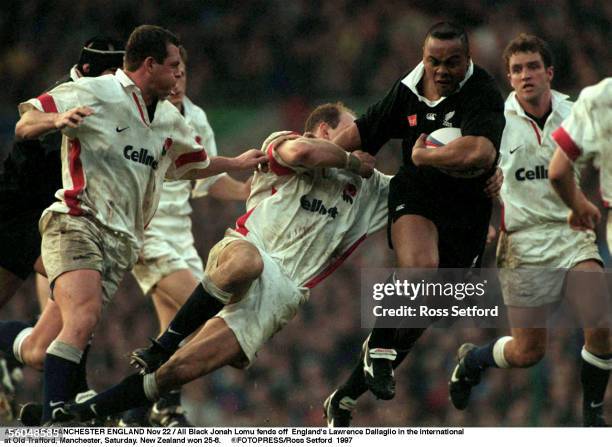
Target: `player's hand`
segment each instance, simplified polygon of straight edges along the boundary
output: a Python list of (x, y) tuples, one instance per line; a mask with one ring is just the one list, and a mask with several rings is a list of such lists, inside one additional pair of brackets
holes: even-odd
[(487, 179), (484, 191), (487, 196), (491, 198), (500, 198), (499, 194), (502, 186), (504, 178), (502, 170), (498, 167), (495, 171), (493, 175)]
[(570, 211), (568, 218), (568, 222), (571, 228), (578, 231), (595, 230), (596, 225), (601, 219), (601, 214), (598, 208), (592, 203), (586, 199), (581, 201), (575, 210)]
[(235, 157), (236, 167), (237, 170), (255, 170), (260, 164), (264, 165), (267, 161), (267, 155), (260, 150), (256, 149), (250, 149), (239, 155), (240, 156)]
[(368, 153), (360, 150), (350, 153), (355, 157), (359, 159), (361, 163), (360, 168), (358, 174), (364, 178), (368, 178), (372, 176), (374, 170), (375, 162), (376, 161), (375, 157)]
[(425, 164), (424, 154), (427, 150), (426, 146), (426, 142), (427, 134), (422, 133), (416, 141), (412, 149), (412, 160), (415, 166), (421, 166)]
[(77, 129), (81, 125), (85, 117), (89, 116), (94, 114), (94, 110), (88, 107), (84, 106), (74, 108), (62, 113), (59, 113), (54, 123), (56, 129), (60, 130), (66, 127)]

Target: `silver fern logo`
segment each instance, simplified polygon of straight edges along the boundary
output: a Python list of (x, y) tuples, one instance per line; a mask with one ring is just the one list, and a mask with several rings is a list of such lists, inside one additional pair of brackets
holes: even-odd
[(442, 123), (443, 126), (448, 127), (453, 127), (453, 125), (450, 121), (454, 116), (455, 115), (455, 111), (448, 112), (450, 113), (445, 114), (444, 119)]

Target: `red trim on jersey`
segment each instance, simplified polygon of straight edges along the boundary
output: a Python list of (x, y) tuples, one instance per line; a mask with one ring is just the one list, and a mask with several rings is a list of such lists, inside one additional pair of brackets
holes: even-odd
[(57, 113), (58, 111), (57, 107), (53, 98), (50, 94), (46, 93), (44, 93), (37, 97), (40, 102), (42, 106), (44, 112), (49, 113)]
[(541, 136), (537, 127), (533, 122), (534, 121), (528, 120), (537, 136), (538, 144), (541, 145)]
[(178, 157), (174, 163), (177, 169), (181, 167), (186, 164), (200, 162), (204, 162), (207, 158), (207, 153), (203, 150), (192, 152), (183, 154)]
[(235, 230), (244, 236), (246, 236), (247, 235), (249, 231), (246, 227), (246, 222), (255, 209), (257, 207), (253, 207), (255, 208), (250, 209), (247, 213), (239, 217), (236, 222)]
[(64, 191), (64, 200), (69, 208), (69, 214), (75, 216), (79, 216), (83, 214), (83, 210), (81, 209), (79, 196), (83, 190), (85, 185), (85, 179), (81, 160), (80, 159), (81, 147), (79, 139), (70, 139), (69, 142), (68, 166), (73, 185), (72, 189)]
[(273, 153), (273, 149), (275, 145), (274, 140), (267, 148), (267, 153), (269, 162), (268, 162), (270, 170), (276, 175), (281, 176), (290, 175), (295, 172), (291, 169), (282, 165), (274, 158)]
[(309, 288), (313, 288), (330, 275), (343, 263), (362, 242), (366, 239), (367, 235), (365, 234), (354, 243), (350, 246), (346, 252), (345, 252), (331, 264), (320, 273), (305, 284), (304, 287)]
[(551, 135), (554, 140), (564, 152), (571, 161), (575, 161), (582, 153), (581, 149), (576, 145), (571, 137), (563, 127), (559, 127)]
[(141, 106), (137, 96), (135, 92), (132, 93), (132, 94), (134, 101), (135, 101), (137, 106), (142, 120), (145, 125), (148, 125), (146, 120)]

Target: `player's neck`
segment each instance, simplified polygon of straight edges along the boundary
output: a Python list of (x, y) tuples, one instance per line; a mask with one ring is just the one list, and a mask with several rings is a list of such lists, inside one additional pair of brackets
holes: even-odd
[(440, 100), (441, 96), (435, 86), (433, 79), (429, 79), (424, 74), (422, 81), (422, 93), (424, 97), (431, 101), (435, 101)]
[(139, 71), (131, 71), (125, 70), (125, 73), (134, 83), (141, 91), (142, 97), (144, 102), (146, 106), (152, 105), (157, 99), (151, 91), (151, 90), (146, 87), (147, 83), (143, 74)]
[(545, 115), (551, 110), (552, 106), (552, 95), (550, 90), (546, 90), (540, 97), (535, 98), (531, 101), (522, 100), (521, 98), (517, 97), (519, 103), (525, 112), (528, 114), (539, 118)]

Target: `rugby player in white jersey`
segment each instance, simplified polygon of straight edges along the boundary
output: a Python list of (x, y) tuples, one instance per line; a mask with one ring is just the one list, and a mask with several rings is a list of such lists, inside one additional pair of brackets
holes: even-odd
[[(153, 346), (133, 353), (148, 374), (129, 376), (116, 386), (81, 404), (68, 405), (67, 412), (81, 420), (108, 415), (157, 400), (159, 395), (226, 365), (245, 367), (254, 361), (257, 352), (267, 340), (289, 322), (309, 296), (309, 290), (325, 278), (370, 234), (386, 226), (388, 188), (390, 177), (373, 170), (374, 157), (358, 150), (350, 155), (330, 141), (340, 130), (354, 122), (354, 114), (339, 104), (327, 104), (316, 109), (307, 122), (306, 131), (312, 130), (317, 138), (307, 138), (291, 132), (276, 132), (266, 139), (261, 149), (268, 157), (268, 164), (254, 175), (247, 205), (248, 211), (210, 252), (202, 283), (179, 311), (167, 330), (158, 338)], [(205, 321), (205, 325), (193, 338), (178, 348), (182, 340)]]
[[(202, 261), (195, 248), (190, 215), (192, 210), (189, 200), (192, 195), (198, 197), (206, 195), (223, 200), (246, 200), (249, 192), (249, 184), (234, 179), (226, 174), (219, 175), (198, 180), (195, 188), (190, 180), (165, 181), (159, 204), (154, 217), (146, 228), (144, 244), (138, 260), (132, 272), (144, 295), (151, 295), (162, 331), (167, 327), (179, 308), (187, 299), (203, 278), (204, 273)], [(189, 125), (196, 131), (197, 137), (210, 156), (217, 156), (217, 150), (214, 134), (205, 112), (186, 96), (187, 72), (187, 54), (184, 47), (180, 47), (181, 60), (177, 82), (168, 99), (173, 104), (177, 107)], [(167, 393), (152, 407), (139, 408), (122, 416), (119, 426), (151, 424), (162, 426), (185, 426), (189, 424), (181, 406), (180, 389)]]
[[(49, 344), (44, 357), (44, 397), (43, 422), (47, 421), (69, 400), (75, 397), (74, 379), (85, 347), (100, 317), (103, 303), (111, 299), (125, 271), (133, 266), (144, 237), (144, 229), (156, 210), (164, 179), (194, 179), (236, 169), (251, 169), (264, 159), (255, 149), (232, 159), (217, 157), (209, 159), (203, 147), (196, 140), (196, 135), (173, 105), (166, 98), (176, 83), (180, 61), (178, 38), (161, 27), (144, 25), (135, 29), (128, 41), (123, 70), (118, 70), (115, 75), (81, 79), (73, 83), (62, 84), (48, 93), (20, 105), (21, 118), (16, 127), (17, 138), (31, 139), (61, 129), (64, 134), (62, 151), (63, 187), (55, 196), (60, 200), (46, 209), (41, 218), (42, 258), (52, 289), (53, 302), (48, 304), (38, 324), (45, 321), (45, 314), (61, 312), (62, 326), (56, 339)], [(22, 359), (30, 358), (33, 364), (41, 364), (41, 351), (33, 353), (20, 352)]]
[[(458, 361), (448, 385), (452, 402), (457, 409), (466, 409), (472, 387), (478, 384), (484, 370), (490, 367), (503, 368), (527, 368), (539, 362), (545, 353), (547, 335), (546, 318), (553, 304), (560, 301), (564, 293), (574, 301), (584, 324), (585, 345), (582, 350), (583, 421), (586, 426), (603, 425), (603, 400), (612, 364), (612, 351), (609, 338), (609, 312), (605, 288), (596, 283), (604, 278), (589, 276), (586, 272), (602, 272), (602, 261), (597, 249), (594, 231), (576, 232), (566, 225), (567, 208), (548, 183), (547, 167), (555, 149), (552, 133), (570, 113), (572, 104), (565, 95), (550, 88), (554, 73), (551, 53), (547, 44), (536, 36), (521, 34), (508, 44), (504, 52), (508, 79), (514, 90), (506, 100), (505, 109), (506, 124), (501, 143), (501, 165), (505, 178), (501, 193), (504, 206), (497, 260), (504, 301), (508, 309), (512, 335), (499, 338), (481, 347), (466, 342), (458, 349)], [(590, 288), (584, 289), (584, 276), (590, 278)]]
[[(600, 184), (604, 204), (608, 209), (612, 201), (612, 158), (610, 142), (612, 138), (612, 78), (606, 78), (595, 85), (585, 88), (581, 93), (570, 115), (552, 135), (557, 144), (557, 149), (550, 165), (550, 179), (556, 191), (571, 210), (569, 224), (576, 229), (593, 229), (601, 217), (598, 208), (587, 199), (577, 186), (572, 174), (574, 169), (573, 164), (578, 163), (585, 157), (595, 156), (600, 162)], [(612, 214), (608, 212), (607, 231), (607, 239), (608, 249), (612, 248)]]

